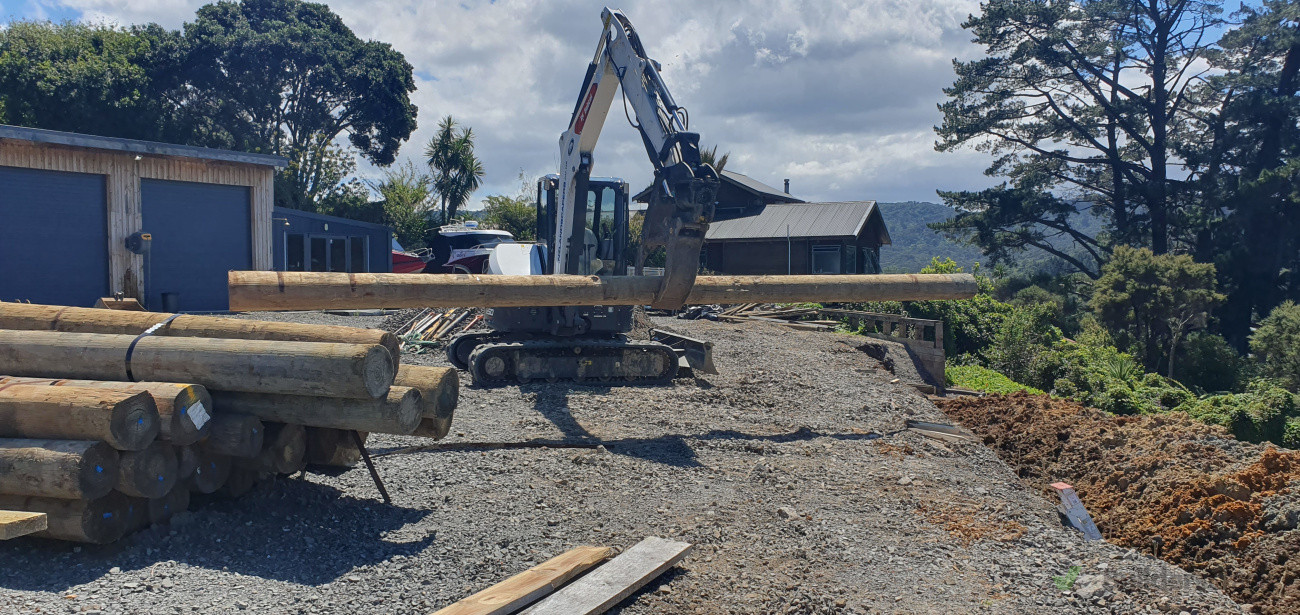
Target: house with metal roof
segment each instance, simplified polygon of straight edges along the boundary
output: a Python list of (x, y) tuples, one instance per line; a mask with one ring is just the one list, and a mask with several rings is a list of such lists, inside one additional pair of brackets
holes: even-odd
[(273, 176), (288, 160), (277, 156), (0, 125), (0, 290), (0, 300), (90, 307), (98, 299), (118, 293), (140, 299), (149, 309), (172, 311), (220, 311), (228, 309), (227, 271), (273, 268)]
[[(724, 220), (755, 214), (764, 206), (771, 203), (800, 203), (805, 202), (789, 194), (789, 180), (786, 180), (786, 190), (780, 190), (743, 174), (725, 169), (719, 173), (719, 184), (714, 220)], [(650, 191), (648, 187), (632, 198), (633, 202), (648, 203)]]
[(844, 274), (880, 272), (880, 247), (892, 242), (875, 200), (820, 203), (774, 203), (764, 205), (754, 213), (741, 217), (714, 221), (707, 232), (703, 257), (703, 268), (716, 273), (734, 275), (783, 274)]

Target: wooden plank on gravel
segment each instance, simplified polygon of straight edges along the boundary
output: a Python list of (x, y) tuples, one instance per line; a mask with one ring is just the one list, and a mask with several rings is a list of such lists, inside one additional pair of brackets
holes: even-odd
[(571, 550), (438, 611), (433, 615), (505, 615), (516, 611), (549, 594), (573, 578), (607, 559), (611, 552), (611, 548), (583, 546)]
[(693, 548), (692, 544), (653, 537), (649, 537), (632, 547), (601, 567), (523, 612), (522, 615), (597, 615), (611, 608), (677, 563)]
[(29, 534), (46, 530), (48, 526), (48, 518), (46, 513), (27, 512), (0, 510), (0, 540), (6, 540)]

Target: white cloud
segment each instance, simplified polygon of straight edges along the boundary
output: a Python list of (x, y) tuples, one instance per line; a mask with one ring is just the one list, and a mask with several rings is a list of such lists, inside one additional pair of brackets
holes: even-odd
[[(945, 154), (934, 152), (932, 126), (941, 121), (935, 106), (943, 97), (940, 89), (952, 82), (951, 58), (971, 55), (970, 36), (958, 25), (979, 6), (975, 0), (765, 0), (700, 2), (693, 0), (627, 0), (622, 4), (651, 56), (664, 64), (663, 77), (679, 103), (687, 107), (703, 143), (732, 153), (730, 168), (777, 186), (788, 176), (796, 195), (815, 200), (935, 200), (934, 189), (978, 188), (991, 182), (980, 174), (988, 159), (973, 153)], [(567, 125), (585, 68), (595, 49), (603, 0), (465, 0), (448, 2), (421, 0), (335, 0), (328, 3), (360, 37), (391, 42), (416, 69), (420, 127), (400, 155), (418, 160), (440, 117), (448, 114), (474, 128), (488, 175), (483, 194), (516, 191), (520, 169), (530, 177), (553, 171), (558, 164), (558, 137)], [(151, 21), (178, 28), (203, 2), (188, 0), (37, 0), (47, 5), (80, 10), (84, 16), (128, 23)], [(627, 125), (616, 98), (596, 153), (596, 174), (621, 176), (638, 187), (649, 182), (650, 167), (636, 131)]]

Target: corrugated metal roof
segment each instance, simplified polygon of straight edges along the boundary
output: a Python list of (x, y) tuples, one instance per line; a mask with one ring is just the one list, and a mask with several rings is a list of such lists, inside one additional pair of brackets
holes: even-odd
[[(768, 202), (793, 202), (800, 203), (804, 201), (780, 190), (765, 184), (745, 175), (724, 169), (720, 174), (720, 181), (732, 184), (744, 190), (767, 198)], [(648, 202), (650, 195), (650, 187), (647, 187), (632, 197), (632, 202)]]
[[(819, 237), (844, 237), (857, 236), (876, 208), (876, 201), (856, 201), (852, 202), (812, 203), (776, 203), (766, 205), (762, 211), (756, 215), (711, 223), (705, 240), (733, 240), (783, 238), (788, 235), (796, 238)], [(885, 237), (884, 243), (888, 243), (887, 233), (882, 233)]]
[(165, 156), (173, 156), (285, 168), (289, 162), (286, 158), (279, 156), (138, 140), (5, 125), (0, 125), (0, 138), (68, 146)]
[(794, 197), (780, 189), (775, 188), (745, 175), (724, 169), (720, 174), (722, 178), (730, 180), (741, 187), (757, 194), (778, 199), (782, 202), (797, 202), (802, 203), (803, 201)]

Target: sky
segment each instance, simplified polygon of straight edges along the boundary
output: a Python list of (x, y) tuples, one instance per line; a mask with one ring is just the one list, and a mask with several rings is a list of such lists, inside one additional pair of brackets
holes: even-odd
[[(974, 0), (627, 0), (616, 6), (629, 16), (650, 56), (663, 64), (663, 77), (675, 100), (690, 111), (691, 129), (701, 134), (701, 143), (731, 154), (727, 167), (779, 188), (787, 177), (794, 195), (807, 200), (937, 201), (935, 190), (978, 189), (996, 182), (982, 174), (990, 159), (976, 152), (937, 153), (933, 148), (943, 88), (953, 82), (952, 59), (977, 57), (978, 51), (960, 25), (979, 5)], [(485, 186), (475, 196), (519, 193), (521, 173), (531, 181), (559, 167), (558, 139), (566, 127), (601, 30), (601, 1), (567, 0), (333, 0), (326, 2), (359, 37), (391, 43), (415, 68), (419, 127), (398, 157), (418, 161), (440, 118), (449, 115), (475, 131), (477, 151), (486, 169)], [(0, 0), (0, 20), (37, 19), (105, 21), (124, 25), (151, 22), (178, 29), (204, 2), (197, 0)], [(622, 177), (636, 189), (648, 184), (653, 171), (636, 130), (627, 124), (617, 96), (595, 152), (594, 175)], [(361, 176), (378, 177), (380, 170), (363, 166)]]

